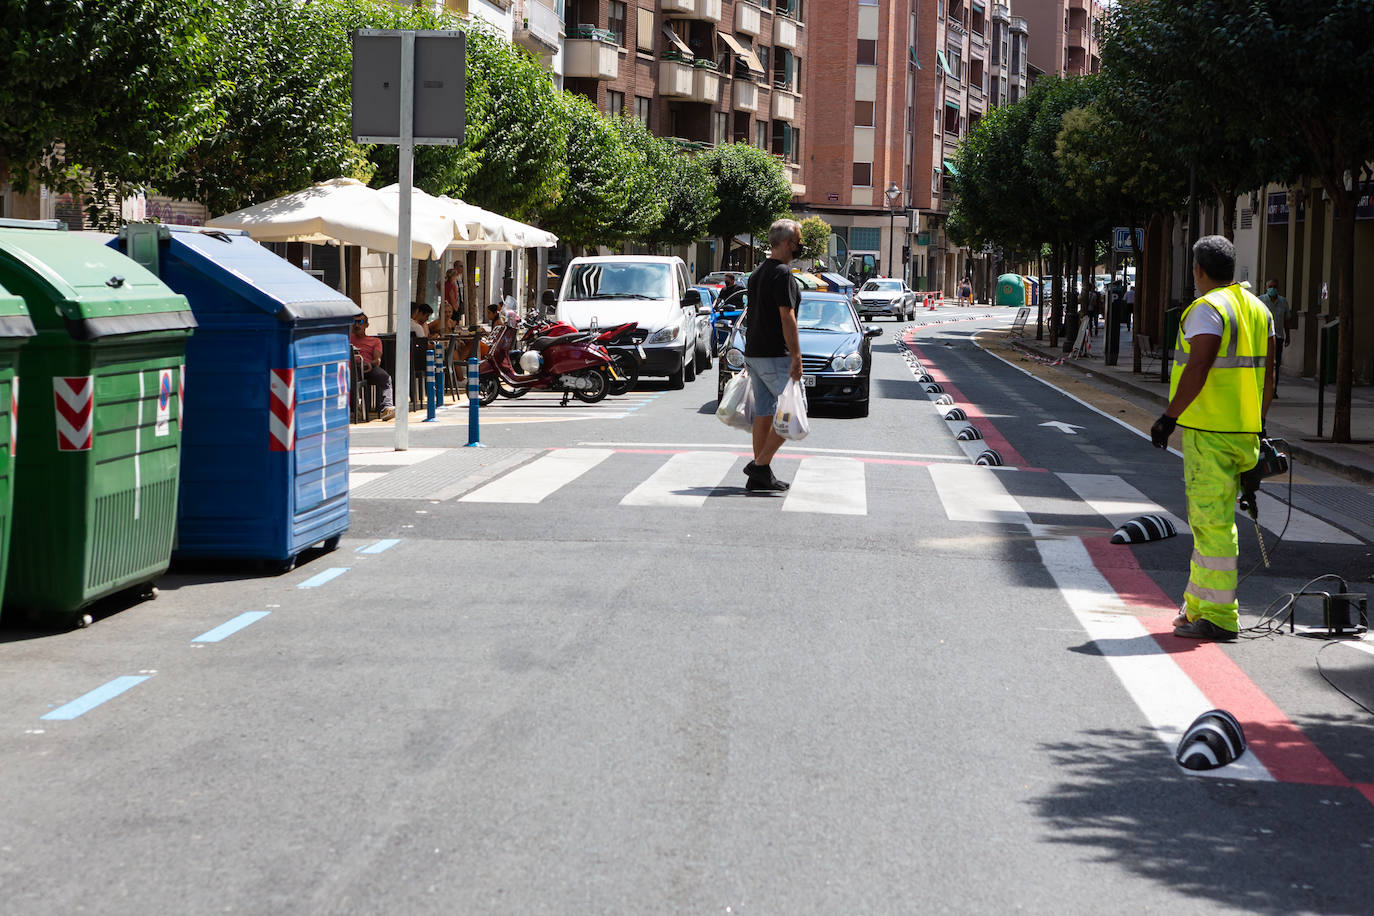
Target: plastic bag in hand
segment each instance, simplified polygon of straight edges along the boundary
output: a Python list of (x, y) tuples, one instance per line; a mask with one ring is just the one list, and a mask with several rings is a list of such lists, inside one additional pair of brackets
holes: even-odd
[(809, 423), (805, 395), (801, 383), (794, 379), (789, 379), (783, 391), (779, 396), (776, 410), (773, 419), (773, 429), (782, 438), (795, 441), (803, 439), (809, 434)]
[(730, 427), (742, 430), (751, 430), (754, 417), (752, 399), (752, 386), (747, 369), (740, 371), (728, 382), (720, 399), (716, 413), (717, 418)]

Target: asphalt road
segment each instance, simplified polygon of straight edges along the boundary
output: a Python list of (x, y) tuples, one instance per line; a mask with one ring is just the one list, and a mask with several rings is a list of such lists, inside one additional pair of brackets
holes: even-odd
[[(1121, 501), (1184, 516), (1180, 462), (1127, 427), (1144, 414), (1105, 395), (1089, 404), (1062, 395), (978, 346), (976, 330), (1009, 324), (1009, 315), (945, 308), (908, 333), (919, 366), (942, 380), (986, 438), (960, 444), (899, 350), (893, 323), (875, 345), (874, 398), (869, 418), (814, 417), (810, 437), (783, 450), (774, 467), (795, 486), (785, 499), (743, 491), (747, 439), (714, 420), (714, 370), (677, 392), (649, 382), (627, 397), (560, 409), (553, 397), (502, 401), (483, 415), (483, 450), (469, 449), (462, 412), (411, 429), (411, 451), (394, 453), (386, 428), (354, 431), (352, 526), (340, 549), (275, 578), (235, 570), (181, 571), (164, 578), (159, 600), (118, 610), (73, 633), (0, 629), (1, 913), (1068, 913), (1367, 912), (1374, 892), (1374, 733), (1368, 715), (1321, 679), (1314, 657), (1344, 690), (1374, 707), (1374, 658), (1355, 647), (1280, 635), (1224, 647), (1185, 645), (1160, 629), (1186, 580), (1189, 536), (1129, 547), (1106, 547)], [(1297, 525), (1240, 591), (1247, 616), (1321, 572), (1368, 578), (1371, 535), (1351, 507), (1329, 531), (1315, 502), (1295, 499)], [(1246, 722), (1254, 753), (1218, 778), (1185, 773), (1172, 761), (1170, 735), (1220, 698)], [(1357, 507), (1368, 493), (1299, 469), (1299, 489)], [(970, 455), (997, 446), (1010, 468), (974, 467)], [(102, 686), (108, 688), (70, 718), (43, 719)], [(1259, 560), (1253, 529), (1242, 528), (1242, 570)]]

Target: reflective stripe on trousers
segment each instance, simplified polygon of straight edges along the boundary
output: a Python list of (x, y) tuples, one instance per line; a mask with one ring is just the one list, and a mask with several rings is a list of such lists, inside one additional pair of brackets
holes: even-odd
[(1184, 595), (1184, 608), (1189, 620), (1204, 618), (1224, 629), (1235, 631), (1239, 629), (1238, 606), (1235, 595), (1237, 582), (1238, 533), (1235, 521), (1236, 501), (1239, 490), (1238, 475), (1254, 466), (1258, 456), (1258, 437), (1253, 434), (1231, 434), (1185, 429), (1183, 439), (1184, 465), (1189, 524), (1193, 532), (1194, 546), (1188, 585)]

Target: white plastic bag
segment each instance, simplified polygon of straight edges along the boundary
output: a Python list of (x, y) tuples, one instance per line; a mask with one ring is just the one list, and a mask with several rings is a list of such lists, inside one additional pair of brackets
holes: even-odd
[(805, 394), (800, 382), (794, 379), (789, 379), (783, 391), (779, 396), (773, 419), (773, 429), (782, 438), (795, 441), (803, 439), (808, 435), (809, 431)]
[(742, 430), (751, 430), (754, 417), (752, 398), (752, 386), (747, 369), (742, 369), (728, 382), (720, 399), (716, 413), (717, 418), (729, 427)]

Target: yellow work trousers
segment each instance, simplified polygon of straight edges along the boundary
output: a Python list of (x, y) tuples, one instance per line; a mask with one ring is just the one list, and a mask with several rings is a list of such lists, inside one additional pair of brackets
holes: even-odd
[(1239, 491), (1238, 475), (1254, 467), (1258, 458), (1258, 435), (1222, 433), (1183, 429), (1184, 470), (1189, 522), (1194, 541), (1189, 580), (1184, 597), (1184, 610), (1190, 622), (1203, 617), (1221, 628), (1234, 632), (1239, 630), (1238, 605), (1236, 598), (1238, 545), (1236, 521), (1236, 501)]

